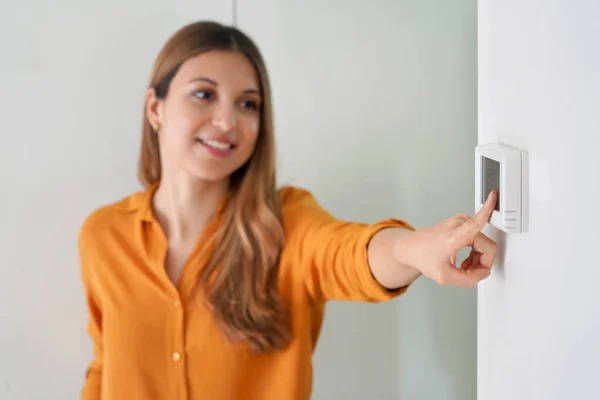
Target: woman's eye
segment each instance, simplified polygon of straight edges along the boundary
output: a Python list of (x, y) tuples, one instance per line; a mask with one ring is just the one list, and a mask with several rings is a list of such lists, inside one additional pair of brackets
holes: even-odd
[(257, 102), (253, 100), (244, 100), (246, 101), (242, 101), (242, 107), (243, 107), (250, 110), (257, 110), (259, 107)]
[(211, 93), (207, 91), (203, 90), (201, 90), (193, 92), (193, 96), (198, 98), (200, 99), (207, 100), (211, 98)]

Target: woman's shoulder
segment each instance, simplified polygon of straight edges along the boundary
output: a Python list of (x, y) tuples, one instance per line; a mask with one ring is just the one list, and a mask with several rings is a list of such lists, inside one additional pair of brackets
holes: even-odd
[(302, 226), (308, 226), (314, 223), (319, 223), (331, 220), (333, 217), (328, 211), (321, 206), (313, 192), (303, 187), (291, 185), (281, 186), (279, 190), (281, 202), (282, 216), (283, 222), (286, 230), (298, 228)]
[(279, 190), (281, 205), (284, 216), (290, 212), (295, 212), (302, 209), (307, 210), (320, 208), (316, 198), (312, 191), (299, 186), (289, 185), (284, 185)]
[(93, 209), (84, 219), (81, 225), (79, 234), (81, 239), (83, 237), (96, 236), (102, 233), (120, 226), (127, 222), (130, 216), (139, 210), (144, 200), (144, 192), (138, 191), (129, 194), (115, 201), (103, 204)]
[(284, 207), (289, 205), (293, 205), (299, 202), (310, 200), (314, 200), (314, 196), (310, 191), (305, 188), (297, 186), (291, 185), (285, 185), (280, 187), (279, 192), (280, 197), (282, 206)]

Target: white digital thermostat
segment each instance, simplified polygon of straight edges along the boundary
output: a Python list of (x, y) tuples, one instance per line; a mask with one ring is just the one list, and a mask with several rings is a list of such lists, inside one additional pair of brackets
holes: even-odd
[(496, 190), (498, 194), (498, 200), (489, 223), (502, 231), (509, 233), (527, 232), (528, 228), (528, 197), (529, 193), (528, 166), (528, 153), (499, 144), (492, 143), (476, 146), (475, 169), (475, 212), (479, 211), (491, 191)]

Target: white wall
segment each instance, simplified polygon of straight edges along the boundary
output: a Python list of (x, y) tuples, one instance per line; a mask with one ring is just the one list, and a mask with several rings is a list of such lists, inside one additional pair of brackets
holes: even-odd
[[(143, 95), (153, 59), (166, 38), (183, 24), (195, 19), (213, 19), (231, 23), (231, 1), (104, 1), (100, 3), (59, 0), (55, 2), (4, 0), (0, 17), (2, 143), (0, 147), (0, 178), (2, 182), (0, 240), (2, 252), (0, 290), (0, 399), (77, 399), (91, 354), (76, 251), (76, 234), (85, 215), (96, 206), (115, 200), (139, 188), (135, 178)], [(265, 54), (274, 85), (280, 181), (307, 186), (336, 216), (368, 222), (392, 216), (406, 218), (417, 226), (425, 226), (472, 207), (472, 150), (476, 141), (476, 87), (475, 0), (449, 2), (441, 0), (358, 2), (238, 0), (240, 26), (254, 37)], [(315, 399), (475, 399), (475, 291), (439, 287), (423, 278), (401, 300), (384, 305), (333, 304), (329, 307), (323, 334), (315, 360)]]
[(491, 278), (479, 287), (478, 400), (564, 400), (568, 399), (589, 400), (600, 398), (598, 379), (600, 348), (600, 309), (598, 305), (598, 283), (600, 279), (598, 256), (600, 215), (597, 210), (600, 189), (598, 148), (600, 144), (600, 64), (599, 37), (600, 2), (594, 0), (498, 1), (480, 0), (479, 5), (479, 143), (499, 142), (529, 151), (530, 163), (530, 232), (520, 235), (506, 235), (490, 229), (500, 242), (499, 259)]
[[(470, 212), (473, 207), (473, 150), (476, 144), (476, 1), (411, 0), (397, 1), (239, 0), (239, 25), (258, 41), (265, 56), (273, 83), (279, 152), (280, 180), (309, 187), (321, 202), (338, 217), (369, 222), (391, 216), (405, 218), (420, 227), (435, 223), (458, 212)], [(323, 332), (315, 358), (315, 399), (369, 399), (472, 400), (476, 394), (476, 291), (441, 287), (424, 279), (415, 284), (405, 296), (393, 303), (380, 305), (330, 303)]]

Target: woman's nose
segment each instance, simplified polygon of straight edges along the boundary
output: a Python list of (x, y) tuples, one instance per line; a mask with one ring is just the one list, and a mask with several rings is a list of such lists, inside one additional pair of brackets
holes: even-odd
[(225, 132), (231, 131), (237, 124), (237, 119), (235, 109), (233, 105), (223, 104), (219, 104), (215, 109), (212, 122), (214, 126)]

